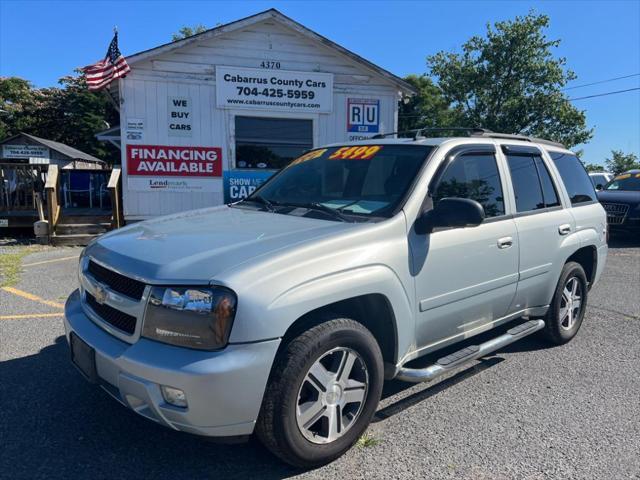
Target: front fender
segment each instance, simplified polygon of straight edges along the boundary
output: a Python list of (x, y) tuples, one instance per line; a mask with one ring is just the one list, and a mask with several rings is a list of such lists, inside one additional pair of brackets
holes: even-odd
[(243, 305), (241, 317), (237, 318), (232, 331), (230, 342), (249, 342), (284, 336), (287, 330), (297, 319), (314, 310), (339, 301), (368, 294), (380, 294), (386, 297), (394, 313), (397, 335), (397, 352), (399, 359), (407, 352), (414, 348), (415, 338), (415, 326), (410, 297), (401, 280), (391, 268), (380, 264), (375, 264), (353, 268), (313, 278), (291, 287), (279, 294), (266, 306), (247, 304)]

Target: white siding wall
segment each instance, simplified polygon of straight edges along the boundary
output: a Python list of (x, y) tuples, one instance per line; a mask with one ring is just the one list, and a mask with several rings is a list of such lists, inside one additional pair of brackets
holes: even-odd
[[(346, 111), (347, 98), (380, 98), (380, 129), (384, 132), (394, 131), (397, 121), (398, 88), (382, 76), (328, 47), (310, 40), (298, 33), (272, 21), (266, 21), (245, 29), (193, 44), (133, 65), (133, 70), (126, 79), (120, 80), (121, 112), (121, 125), (125, 127), (127, 118), (142, 118), (145, 122), (143, 140), (134, 143), (152, 145), (186, 145), (222, 147), (223, 171), (233, 167), (234, 149), (234, 117), (240, 115), (314, 119), (314, 146), (347, 140)], [(276, 112), (244, 109), (217, 109), (215, 95), (215, 65), (224, 65), (258, 68), (263, 60), (279, 61), (282, 70), (327, 72), (334, 74), (334, 93), (333, 112), (329, 114)], [(124, 211), (126, 219), (134, 220), (168, 213), (221, 204), (223, 200), (222, 178), (218, 182), (217, 191), (209, 193), (182, 193), (129, 191), (127, 187), (126, 156), (126, 137), (122, 135), (122, 148)], [(192, 137), (169, 136), (167, 125), (168, 100), (170, 96), (190, 97), (192, 104)]]

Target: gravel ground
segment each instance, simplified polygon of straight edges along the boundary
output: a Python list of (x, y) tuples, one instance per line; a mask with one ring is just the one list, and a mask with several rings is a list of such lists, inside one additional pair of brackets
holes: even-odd
[[(428, 478), (509, 479), (573, 478), (606, 479), (640, 478), (640, 252), (640, 244), (613, 242), (603, 279), (591, 292), (587, 316), (577, 339), (564, 347), (548, 348), (536, 338), (528, 338), (436, 383), (415, 385), (389, 382), (369, 434), (378, 442), (366, 447), (356, 447), (334, 463), (313, 471), (302, 472), (281, 464), (256, 443), (227, 446), (161, 428), (120, 406), (99, 389), (86, 383), (70, 364), (61, 317), (39, 317), (35, 315), (60, 313), (59, 308), (28, 300), (0, 289), (0, 315), (30, 315), (26, 318), (0, 321), (0, 478), (286, 478)], [(46, 249), (23, 258), (24, 272), (16, 287), (53, 303), (61, 302), (76, 286), (76, 258), (80, 249)]]

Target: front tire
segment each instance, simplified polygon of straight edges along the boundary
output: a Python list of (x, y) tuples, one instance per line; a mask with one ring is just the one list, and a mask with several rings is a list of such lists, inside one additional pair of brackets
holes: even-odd
[(564, 266), (559, 279), (552, 302), (545, 318), (545, 326), (544, 333), (547, 340), (553, 344), (560, 345), (569, 342), (577, 333), (581, 326), (586, 311), (588, 292), (588, 285), (586, 275), (581, 265), (575, 262), (567, 262)]
[(357, 441), (369, 424), (375, 412), (381, 395), (383, 383), (383, 362), (379, 345), (369, 330), (359, 323), (347, 318), (333, 318), (312, 328), (290, 341), (278, 355), (266, 390), (260, 415), (256, 427), (256, 435), (270, 451), (289, 464), (305, 468), (316, 467), (330, 462), (342, 455)]

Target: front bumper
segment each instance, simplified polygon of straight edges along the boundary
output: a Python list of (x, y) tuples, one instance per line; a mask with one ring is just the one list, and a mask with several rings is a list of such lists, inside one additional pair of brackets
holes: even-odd
[[(79, 291), (75, 291), (66, 302), (64, 324), (68, 343), (72, 331), (95, 350), (95, 364), (100, 385), (117, 400), (137, 413), (169, 428), (201, 435), (222, 437), (250, 435), (253, 431), (270, 371), (280, 340), (278, 339), (247, 344), (232, 344), (217, 352), (206, 352), (176, 347), (141, 338), (133, 344), (126, 343), (116, 338), (98, 326), (86, 316), (81, 307)], [(188, 408), (175, 407), (164, 402), (159, 385), (169, 386), (183, 390), (186, 394)]]

